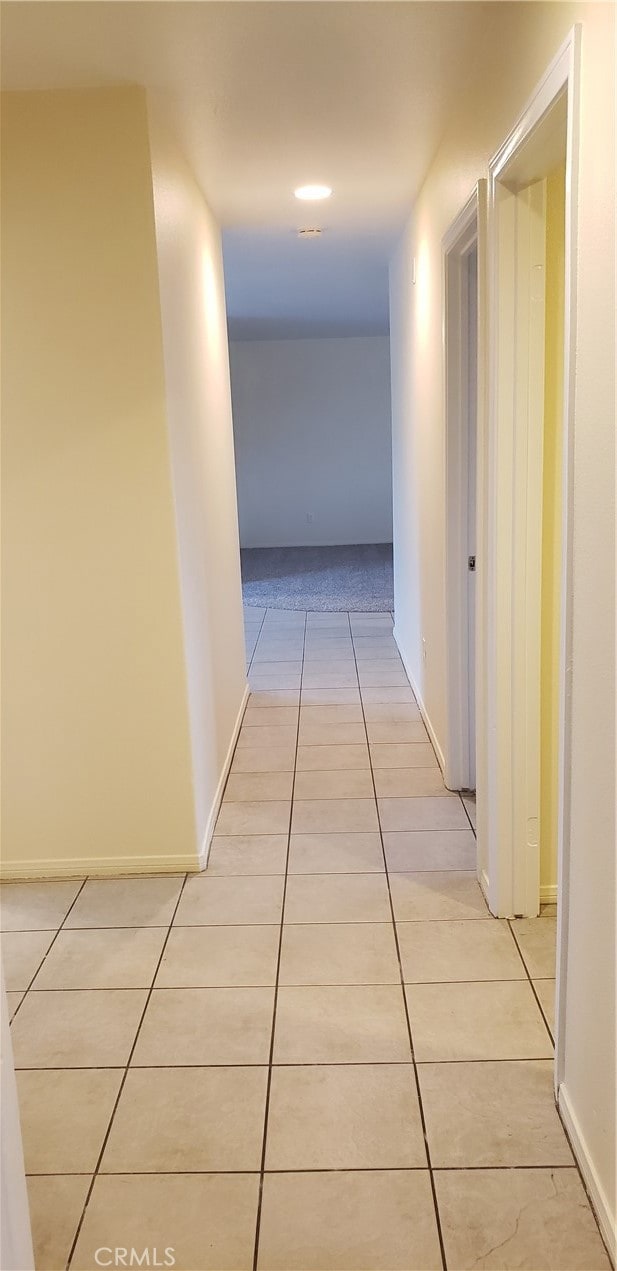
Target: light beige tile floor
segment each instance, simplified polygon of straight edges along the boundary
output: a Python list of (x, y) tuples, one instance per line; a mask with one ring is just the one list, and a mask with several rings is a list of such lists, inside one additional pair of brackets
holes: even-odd
[(37, 1271), (89, 1271), (101, 1246), (174, 1252), (176, 1271), (461, 1271), (473, 1267), (543, 1271), (602, 1271), (609, 1265), (552, 1098), (555, 914), (507, 923), (491, 920), (475, 877), (474, 801), (447, 793), (392, 635), (390, 615), (302, 614), (249, 609), (246, 635), (252, 692), (204, 876), (14, 884), (1, 889), (2, 945), (10, 996)]

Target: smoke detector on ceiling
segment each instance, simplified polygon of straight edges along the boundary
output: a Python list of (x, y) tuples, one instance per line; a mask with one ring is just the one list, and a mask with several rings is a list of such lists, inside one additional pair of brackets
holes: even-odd
[(317, 238), (322, 235), (323, 231), (319, 228), (306, 228), (298, 230), (298, 237), (303, 239), (310, 238)]

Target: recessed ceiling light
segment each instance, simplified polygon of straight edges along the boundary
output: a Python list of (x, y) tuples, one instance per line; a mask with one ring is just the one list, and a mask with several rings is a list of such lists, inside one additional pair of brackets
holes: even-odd
[(296, 198), (305, 201), (314, 201), (326, 199), (330, 197), (332, 193), (332, 188), (325, 185), (315, 184), (309, 184), (297, 188), (294, 192)]

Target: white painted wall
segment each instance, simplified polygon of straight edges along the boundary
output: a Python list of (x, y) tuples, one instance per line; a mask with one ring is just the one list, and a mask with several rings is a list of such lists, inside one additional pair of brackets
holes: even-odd
[(232, 391), (241, 543), (243, 547), (316, 545), (390, 542), (392, 538), (392, 485), (389, 340), (383, 337), (231, 342)]
[[(614, 504), (614, 308), (612, 156), (614, 152), (614, 10), (602, 4), (510, 6), (498, 54), (493, 48), (482, 74), (475, 75), (436, 154), (392, 262), (390, 332), (392, 359), (396, 629), (399, 643), (439, 744), (444, 745), (446, 716), (444, 553), (445, 534), (442, 263), (441, 239), (481, 176), (487, 175), (488, 159), (508, 133), (574, 21), (582, 23), (580, 186), (574, 482), (574, 550), (571, 857), (564, 1071), (560, 1096), (577, 1131), (579, 1158), (608, 1228), (615, 1217), (615, 821)], [(410, 271), (416, 257), (416, 285)]]
[(7, 998), (3, 970), (0, 962), (0, 1024), (1, 1034), (0, 1057), (0, 1105), (2, 1109), (2, 1133), (0, 1137), (0, 1213), (2, 1217), (0, 1224), (0, 1267), (17, 1271), (34, 1271), (34, 1260), (19, 1111)]
[(149, 117), (167, 404), (178, 543), (198, 841), (203, 855), (211, 833), (247, 689), (246, 678), (226, 315), (220, 233), (202, 193), (174, 141), (160, 123), (150, 103)]

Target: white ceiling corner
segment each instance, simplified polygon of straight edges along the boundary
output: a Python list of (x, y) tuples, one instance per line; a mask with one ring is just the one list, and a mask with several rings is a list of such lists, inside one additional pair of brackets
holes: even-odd
[[(2, 77), (5, 90), (140, 83), (163, 102), (187, 156), (223, 229), (230, 331), (241, 338), (386, 332), (388, 317), (388, 261), (394, 239), (410, 209), (468, 69), (468, 54), (491, 4), (443, 0), (287, 0), (219, 0), (186, 3), (182, 0), (81, 0), (38, 0), (2, 4)], [(294, 187), (316, 180), (333, 186), (333, 197), (324, 204), (302, 204), (293, 198)], [(299, 241), (296, 230), (315, 225), (325, 230), (319, 239)]]

